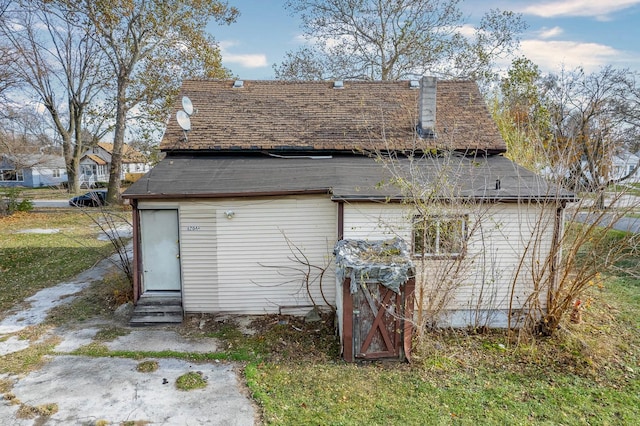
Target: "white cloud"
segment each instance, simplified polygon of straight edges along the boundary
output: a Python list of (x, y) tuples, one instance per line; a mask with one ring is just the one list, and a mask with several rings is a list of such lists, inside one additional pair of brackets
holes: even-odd
[(522, 10), (524, 13), (547, 18), (561, 16), (574, 16), (595, 17), (602, 20), (606, 20), (611, 13), (631, 7), (640, 4), (640, 0), (608, 0), (604, 1), (586, 0), (557, 0), (538, 3), (526, 7)]
[(229, 52), (228, 49), (241, 45), (240, 42), (233, 40), (225, 40), (218, 43), (224, 64), (235, 64), (247, 68), (260, 68), (268, 66), (266, 54), (259, 53), (255, 54), (238, 54)]
[(222, 52), (222, 57), (224, 62), (229, 63), (237, 64), (243, 67), (250, 68), (259, 68), (268, 66), (266, 54), (230, 54), (226, 52)]
[(473, 25), (467, 24), (461, 26), (458, 30), (462, 35), (468, 38), (471, 38), (475, 36), (477, 32), (476, 28)]
[(545, 39), (547, 39), (555, 37), (563, 33), (564, 32), (561, 27), (555, 26), (557, 27), (549, 28), (544, 28), (540, 30), (538, 34), (540, 38)]
[(560, 66), (564, 66), (570, 69), (580, 66), (588, 72), (596, 71), (601, 67), (608, 64), (612, 64), (625, 57), (624, 53), (609, 46), (595, 43), (583, 43), (570, 41), (522, 40), (520, 48), (521, 52), (528, 58), (541, 67), (544, 71), (552, 71), (557, 70)]

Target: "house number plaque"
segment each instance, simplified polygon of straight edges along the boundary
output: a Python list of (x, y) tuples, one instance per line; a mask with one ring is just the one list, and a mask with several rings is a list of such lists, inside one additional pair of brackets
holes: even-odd
[(187, 227), (187, 231), (199, 231), (201, 229), (200, 226), (196, 225), (188, 225)]

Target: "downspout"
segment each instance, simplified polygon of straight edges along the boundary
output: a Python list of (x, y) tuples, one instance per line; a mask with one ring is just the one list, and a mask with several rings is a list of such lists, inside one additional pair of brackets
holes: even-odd
[(140, 252), (140, 226), (139, 211), (137, 207), (138, 202), (134, 199), (131, 200), (132, 212), (133, 244), (133, 272), (132, 270), (133, 278), (133, 297), (134, 305), (139, 300), (141, 292), (141, 283), (140, 274), (141, 270), (140, 259), (141, 259)]
[(339, 201), (338, 204), (338, 214), (337, 223), (338, 227), (337, 232), (338, 236), (338, 240), (343, 240), (344, 238), (344, 201)]

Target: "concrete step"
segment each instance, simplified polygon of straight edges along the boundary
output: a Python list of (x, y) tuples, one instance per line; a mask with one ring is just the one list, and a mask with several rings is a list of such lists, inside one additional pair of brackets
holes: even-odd
[(135, 315), (130, 319), (129, 324), (130, 326), (135, 327), (162, 325), (178, 324), (182, 323), (183, 318), (182, 314), (165, 314), (163, 315)]
[(181, 307), (182, 302), (182, 298), (179, 296), (148, 296), (142, 295), (138, 301), (138, 305), (180, 305)]
[(183, 316), (182, 300), (180, 296), (166, 295), (143, 295), (138, 301), (133, 313), (132, 317), (129, 322), (130, 326), (147, 326), (167, 324), (182, 324)]
[(182, 315), (183, 310), (181, 305), (137, 305), (134, 310), (134, 315), (138, 314), (143, 315), (166, 314), (178, 314)]

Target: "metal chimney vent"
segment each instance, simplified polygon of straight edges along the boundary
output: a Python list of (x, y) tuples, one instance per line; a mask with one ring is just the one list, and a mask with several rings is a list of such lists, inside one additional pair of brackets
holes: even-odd
[(437, 80), (435, 77), (422, 77), (420, 84), (419, 113), (418, 133), (421, 138), (435, 138), (436, 104)]

